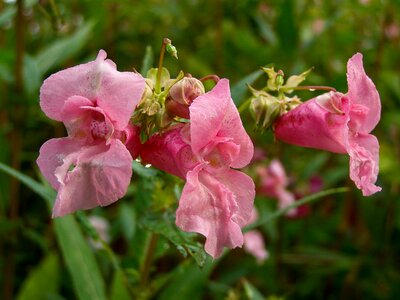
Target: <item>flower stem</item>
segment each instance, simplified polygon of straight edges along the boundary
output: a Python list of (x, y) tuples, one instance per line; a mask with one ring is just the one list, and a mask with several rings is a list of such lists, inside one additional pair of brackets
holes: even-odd
[(166, 48), (167, 44), (171, 44), (171, 40), (167, 38), (164, 38), (162, 44), (161, 49), (158, 66), (156, 81), (155, 86), (155, 91), (158, 93), (162, 92), (161, 91), (161, 81), (162, 69), (165, 53)]
[(278, 218), (286, 213), (291, 210), (298, 207), (315, 201), (319, 199), (328, 195), (348, 192), (350, 189), (346, 187), (341, 187), (339, 188), (334, 188), (323, 191), (304, 197), (288, 206), (279, 210), (260, 219), (254, 223), (249, 225), (245, 227), (244, 231), (246, 232), (266, 223)]
[(280, 88), (283, 90), (306, 90), (310, 91), (321, 90), (331, 91), (336, 92), (336, 89), (332, 87), (326, 86), (299, 86), (295, 87), (290, 87)]
[(158, 235), (152, 232), (150, 238), (149, 244), (148, 244), (146, 256), (140, 272), (141, 276), (140, 277), (140, 284), (142, 288), (146, 287), (148, 280), (151, 266), (155, 251), (158, 239)]
[(238, 111), (240, 114), (244, 112), (249, 106), (251, 102), (251, 98), (249, 98), (246, 100), (239, 106)]
[(204, 82), (210, 80), (214, 81), (215, 83), (219, 83), (218, 82), (220, 79), (217, 75), (213, 74), (212, 75), (208, 75), (200, 79), (201, 82)]

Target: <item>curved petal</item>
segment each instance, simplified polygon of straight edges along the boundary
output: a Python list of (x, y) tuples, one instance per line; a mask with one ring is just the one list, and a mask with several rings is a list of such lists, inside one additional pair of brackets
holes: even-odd
[(101, 107), (113, 122), (115, 127), (119, 130), (123, 130), (127, 125), (131, 115), (142, 95), (145, 85), (144, 79), (139, 74), (131, 72), (120, 72), (116, 70), (115, 64), (106, 59), (106, 51), (100, 50), (96, 60), (88, 63), (72, 67), (55, 73), (45, 80), (40, 90), (40, 106), (47, 116), (58, 121), (63, 121), (62, 108), (67, 100), (72, 96), (81, 96), (90, 100), (93, 104)]
[[(182, 230), (192, 232), (198, 232), (206, 237), (205, 250), (214, 258), (220, 257), (224, 247), (234, 248), (243, 246), (243, 236), (241, 231), (241, 227), (246, 225), (251, 215), (252, 203), (253, 199), (251, 199), (251, 204), (246, 203), (251, 192), (246, 191), (248, 182), (239, 180), (246, 177), (238, 175), (239, 171), (232, 171), (231, 175), (227, 169), (226, 177), (233, 178), (232, 184), (227, 186), (226, 184), (227, 178), (222, 175), (218, 178), (204, 170), (202, 165), (199, 165), (187, 173), (187, 181), (184, 187), (176, 215), (176, 223)], [(232, 185), (239, 183), (242, 186), (232, 189)], [(223, 181), (219, 180), (224, 177)]]
[(370, 134), (360, 134), (349, 138), (348, 148), (348, 152), (350, 156), (350, 177), (355, 183), (358, 188), (361, 189), (364, 196), (369, 196), (381, 190), (381, 188), (375, 185), (379, 171), (379, 144), (377, 138)]
[[(326, 93), (310, 100), (300, 105), (279, 118), (275, 124), (275, 134), (276, 138), (284, 142), (300, 146), (325, 150), (338, 153), (347, 153), (345, 145), (347, 140), (349, 115), (348, 116), (349, 104), (348, 99), (339, 93)], [(335, 106), (330, 106), (334, 100)], [(336, 108), (337, 112), (334, 111)]]
[(77, 152), (82, 148), (84, 144), (84, 140), (75, 139), (67, 138), (55, 138), (49, 140), (42, 145), (39, 151), (39, 156), (36, 161), (42, 174), (48, 181), (53, 188), (57, 190), (59, 189), (60, 183), (57, 179), (55, 173), (56, 169), (62, 165), (65, 158), (73, 153)]
[(178, 127), (161, 134), (154, 134), (142, 147), (140, 155), (144, 163), (148, 163), (164, 171), (184, 179), (188, 171), (194, 168), (194, 167), (198, 162), (191, 150), (190, 146), (184, 141), (180, 131), (186, 127)]
[(253, 145), (243, 126), (238, 112), (233, 102), (230, 94), (229, 83), (228, 79), (221, 79), (213, 89), (207, 93), (196, 98), (189, 107), (191, 124), (191, 144), (193, 152), (197, 154), (209, 143), (213, 141), (217, 136), (231, 138), (232, 142), (240, 146), (240, 151), (238, 156), (232, 161), (231, 166), (237, 168), (245, 167), (250, 161), (253, 155), (254, 149)]
[(353, 104), (358, 104), (368, 108), (363, 122), (357, 129), (358, 132), (368, 133), (372, 131), (380, 120), (381, 106), (379, 94), (374, 84), (364, 71), (362, 57), (363, 59), (362, 53), (358, 53), (349, 59), (347, 66), (347, 78), (349, 90), (347, 94)]
[(98, 206), (106, 206), (116, 201), (124, 196), (129, 185), (132, 172), (132, 159), (130, 154), (124, 145), (118, 140), (112, 140), (109, 145), (102, 143), (82, 148), (66, 156), (63, 160), (63, 164), (57, 168), (55, 173), (57, 178), (60, 183), (56, 200), (53, 210), (53, 217), (56, 217), (71, 213), (77, 210), (88, 209)]

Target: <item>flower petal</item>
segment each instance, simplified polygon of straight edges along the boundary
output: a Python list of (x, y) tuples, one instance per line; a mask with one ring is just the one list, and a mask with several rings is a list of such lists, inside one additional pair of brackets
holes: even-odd
[(82, 96), (102, 108), (113, 122), (116, 129), (122, 130), (127, 126), (129, 119), (143, 92), (145, 85), (144, 79), (139, 74), (131, 72), (121, 72), (117, 71), (114, 63), (106, 59), (106, 52), (100, 49), (97, 59), (93, 61), (66, 69), (52, 75), (45, 80), (40, 90), (40, 104), (42, 109), (48, 117), (60, 121), (64, 121), (61, 109), (66, 101), (72, 96)]
[(191, 150), (190, 146), (184, 141), (181, 134), (181, 130), (185, 129), (185, 127), (178, 127), (161, 134), (154, 134), (142, 147), (140, 155), (144, 163), (148, 163), (164, 171), (184, 179), (188, 171), (194, 168), (194, 167), (198, 162)]
[(355, 183), (358, 188), (361, 189), (364, 196), (369, 196), (381, 190), (381, 188), (375, 185), (379, 171), (379, 144), (377, 138), (370, 134), (360, 134), (349, 138), (348, 149), (350, 157), (350, 177)]
[(84, 144), (84, 140), (75, 139), (67, 138), (55, 138), (49, 140), (42, 145), (39, 151), (39, 156), (36, 161), (38, 165), (43, 176), (48, 180), (50, 184), (54, 189), (58, 190), (60, 184), (55, 174), (56, 169), (63, 164), (64, 158), (78, 151), (82, 148)]
[(109, 145), (102, 143), (82, 148), (66, 156), (63, 160), (63, 164), (57, 168), (55, 173), (60, 183), (56, 200), (53, 210), (53, 217), (57, 217), (83, 209), (89, 209), (98, 206), (106, 206), (116, 201), (124, 196), (129, 185), (132, 172), (132, 159), (130, 154), (124, 145), (118, 140), (112, 140)]
[(232, 161), (231, 166), (235, 168), (240, 168), (246, 166), (250, 161), (253, 155), (254, 150), (253, 145), (243, 126), (238, 112), (233, 102), (230, 94), (229, 83), (228, 79), (221, 79), (213, 89), (209, 92), (196, 98), (189, 107), (191, 124), (191, 144), (193, 152), (197, 154), (209, 143), (214, 140), (216, 136), (221, 137), (227, 137), (232, 139), (232, 142), (240, 146), (240, 151), (238, 156)]
[[(348, 98), (339, 93), (326, 93), (310, 100), (300, 105), (279, 118), (275, 124), (275, 134), (276, 138), (284, 142), (300, 146), (325, 150), (338, 153), (347, 153), (345, 145), (347, 140), (348, 129), (347, 124), (349, 120), (349, 102)], [(333, 108), (331, 105), (333, 100), (336, 104)], [(339, 112), (334, 112), (335, 108)], [(343, 111), (340, 114), (339, 110)]]
[[(205, 249), (212, 257), (216, 258), (220, 256), (224, 247), (234, 248), (243, 246), (243, 236), (241, 231), (241, 227), (246, 225), (251, 215), (253, 199), (250, 200), (250, 204), (246, 203), (253, 194), (247, 190), (249, 184), (254, 185), (246, 179), (240, 182), (241, 187), (236, 187), (232, 190), (232, 186), (239, 183), (238, 180), (246, 178), (246, 174), (238, 175), (241, 172), (227, 170), (226, 175), (215, 176), (204, 170), (202, 165), (199, 165), (187, 173), (187, 181), (184, 187), (176, 215), (176, 225), (185, 231), (202, 233), (206, 238)], [(228, 177), (234, 179), (230, 185), (225, 185)], [(219, 180), (224, 177), (224, 182)]]
[(267, 259), (269, 255), (265, 247), (265, 244), (264, 239), (262, 235), (259, 231), (255, 230), (254, 230), (247, 232), (243, 235), (244, 239), (244, 244), (243, 246), (244, 250), (255, 257), (258, 263), (261, 263)]
[(368, 133), (372, 131), (380, 120), (381, 106), (379, 94), (374, 84), (364, 71), (362, 57), (363, 59), (362, 53), (358, 53), (349, 59), (347, 66), (347, 78), (349, 90), (347, 94), (353, 104), (358, 104), (367, 107), (368, 109), (364, 122), (357, 130), (358, 132)]

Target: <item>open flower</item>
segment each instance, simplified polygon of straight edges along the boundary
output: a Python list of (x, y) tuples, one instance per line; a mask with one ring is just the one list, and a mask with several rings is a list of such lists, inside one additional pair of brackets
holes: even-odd
[(321, 95), (306, 102), (279, 118), (275, 124), (275, 136), (284, 142), (301, 146), (326, 150), (337, 153), (348, 153), (350, 157), (350, 177), (365, 196), (372, 195), (382, 189), (375, 184), (379, 170), (379, 144), (377, 138), (370, 134), (380, 120), (381, 105), (379, 95), (374, 84), (364, 71), (361, 54), (357, 53), (348, 61), (347, 68), (348, 93), (331, 92)]
[[(270, 256), (265, 246), (265, 242), (261, 232), (257, 230), (252, 230), (247, 232), (243, 235), (244, 239), (244, 245), (243, 247), (246, 252), (252, 255), (256, 258), (257, 262), (261, 264)], [(252, 214), (248, 224), (251, 224), (257, 221), (258, 215), (256, 208), (253, 208)]]
[(206, 237), (205, 250), (214, 258), (220, 256), (224, 247), (235, 248), (243, 245), (243, 235), (240, 229), (248, 223), (252, 212), (255, 189), (252, 179), (243, 173), (231, 168), (242, 168), (249, 163), (253, 155), (253, 144), (244, 129), (237, 110), (230, 96), (229, 83), (227, 79), (221, 79), (211, 91), (196, 98), (189, 107), (190, 123), (178, 125), (174, 128), (162, 134), (155, 135), (144, 144), (141, 153), (143, 161), (186, 180), (176, 214), (176, 225), (185, 231), (200, 233)]
[(100, 50), (95, 61), (69, 68), (54, 74), (44, 81), (40, 91), (40, 104), (42, 109), (47, 116), (53, 119), (64, 123), (68, 132), (68, 137), (52, 139), (42, 145), (37, 162), (42, 173), (49, 182), (58, 192), (53, 211), (53, 217), (62, 216), (80, 209), (88, 209), (98, 206), (104, 206), (113, 203), (125, 194), (130, 181), (131, 175), (132, 156), (138, 155), (140, 142), (138, 133), (138, 129), (129, 124), (129, 120), (144, 90), (144, 79), (138, 74), (130, 72), (120, 72), (116, 70), (116, 65), (108, 59), (105, 51)]

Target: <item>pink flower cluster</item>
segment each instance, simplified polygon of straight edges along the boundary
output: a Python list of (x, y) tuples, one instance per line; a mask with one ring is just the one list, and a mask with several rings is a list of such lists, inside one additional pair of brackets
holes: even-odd
[(238, 112), (231, 98), (228, 80), (222, 78), (211, 91), (196, 98), (189, 107), (190, 123), (179, 125), (165, 133), (155, 135), (143, 145), (141, 156), (143, 161), (186, 180), (176, 214), (176, 225), (185, 231), (202, 233), (206, 238), (205, 249), (214, 258), (220, 256), (224, 247), (234, 248), (243, 246), (243, 236), (241, 228), (248, 224), (252, 213), (255, 188), (253, 181), (249, 176), (231, 168), (241, 168), (246, 166), (250, 161), (253, 155), (253, 144), (244, 129)]
[(347, 68), (348, 93), (332, 92), (327, 93), (310, 100), (279, 118), (275, 124), (275, 135), (278, 139), (288, 143), (306, 147), (321, 149), (337, 153), (347, 153), (350, 157), (350, 177), (366, 197), (382, 190), (375, 184), (379, 170), (379, 144), (377, 138), (370, 134), (380, 120), (381, 105), (379, 95), (374, 84), (364, 71), (361, 54), (357, 53), (348, 61)]

